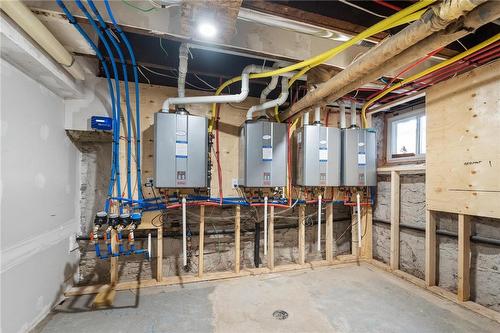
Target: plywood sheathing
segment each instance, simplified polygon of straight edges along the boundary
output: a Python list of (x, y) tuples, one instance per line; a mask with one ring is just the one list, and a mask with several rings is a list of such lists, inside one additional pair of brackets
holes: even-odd
[(427, 159), (426, 196), (428, 209), (437, 211), (496, 218), (500, 216), (500, 163), (500, 146), (497, 138), (500, 131), (500, 61), (495, 62), (441, 83), (427, 90), (426, 106), (427, 118)]

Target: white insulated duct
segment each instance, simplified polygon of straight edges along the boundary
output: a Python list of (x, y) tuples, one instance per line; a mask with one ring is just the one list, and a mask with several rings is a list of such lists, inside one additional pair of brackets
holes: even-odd
[(13, 20), (50, 55), (55, 60), (60, 64), (77, 80), (84, 80), (84, 73), (83, 69), (75, 60), (74, 56), (67, 51), (64, 47), (45, 26), (27, 6), (20, 1), (0, 1), (0, 8)]

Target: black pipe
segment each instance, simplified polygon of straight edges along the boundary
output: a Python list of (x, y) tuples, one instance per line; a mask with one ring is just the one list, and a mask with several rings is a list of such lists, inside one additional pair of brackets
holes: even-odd
[[(476, 235), (471, 235), (470, 240), (475, 243), (479, 243), (497, 246), (500, 246), (500, 240), (498, 239), (489, 238)], [(439, 229), (435, 231), (437, 235), (445, 236), (453, 238), (458, 238), (458, 235), (459, 234), (445, 230)], [(425, 232), (425, 227), (415, 226), (414, 225), (402, 224), (400, 222), (400, 228), (414, 230), (418, 231)], [(389, 221), (374, 219), (373, 220), (374, 223), (385, 224), (391, 224)]]
[(255, 223), (255, 230), (254, 249), (254, 264), (255, 268), (258, 268), (260, 265), (260, 221), (259, 223)]

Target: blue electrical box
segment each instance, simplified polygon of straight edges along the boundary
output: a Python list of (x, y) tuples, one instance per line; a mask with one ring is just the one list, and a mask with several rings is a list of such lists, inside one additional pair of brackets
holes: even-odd
[(92, 116), (91, 119), (91, 127), (92, 129), (101, 130), (112, 130), (112, 118), (108, 117), (100, 116)]

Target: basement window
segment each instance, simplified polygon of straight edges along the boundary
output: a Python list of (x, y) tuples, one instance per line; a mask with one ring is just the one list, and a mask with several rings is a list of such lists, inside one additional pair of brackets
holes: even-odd
[(398, 114), (388, 119), (388, 137), (387, 154), (389, 162), (421, 160), (425, 158), (426, 148), (426, 117), (424, 108), (421, 108), (413, 111)]

